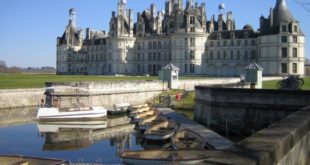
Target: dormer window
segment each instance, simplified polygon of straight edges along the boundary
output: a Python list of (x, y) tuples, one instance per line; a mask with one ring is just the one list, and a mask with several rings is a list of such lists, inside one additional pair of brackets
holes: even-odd
[(293, 29), (295, 30), (293, 31), (297, 33), (298, 31), (298, 26), (296, 25), (295, 24)]
[(244, 34), (244, 38), (248, 38), (248, 32), (245, 32)]
[(231, 39), (234, 39), (235, 38), (235, 34), (233, 33), (231, 33), (230, 36)]
[(190, 16), (190, 24), (193, 24), (191, 25), (195, 24), (195, 17), (194, 16)]
[(219, 32), (217, 35), (217, 39), (220, 40), (221, 38), (221, 34)]

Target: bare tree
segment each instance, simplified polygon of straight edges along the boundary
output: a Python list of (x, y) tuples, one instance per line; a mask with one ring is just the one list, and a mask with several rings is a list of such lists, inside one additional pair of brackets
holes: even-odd
[(295, 2), (301, 5), (306, 11), (310, 13), (310, 0), (295, 0)]
[(6, 63), (4, 62), (6, 61), (0, 60), (0, 66), (5, 67), (7, 67)]

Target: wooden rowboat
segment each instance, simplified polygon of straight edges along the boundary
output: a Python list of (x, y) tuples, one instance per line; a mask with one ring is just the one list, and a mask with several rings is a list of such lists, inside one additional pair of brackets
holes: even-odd
[(46, 158), (34, 157), (30, 157), (18, 155), (0, 155), (0, 164), (9, 165), (70, 165), (70, 162), (65, 160), (57, 159)]
[(145, 107), (143, 108), (137, 109), (133, 111), (131, 111), (129, 115), (130, 117), (134, 117), (139, 114), (145, 112), (149, 111), (152, 109), (149, 107)]
[(205, 141), (203, 137), (197, 133), (189, 129), (183, 129), (176, 131), (172, 139), (173, 144), (176, 149), (205, 149)]
[(153, 125), (146, 130), (144, 134), (144, 138), (147, 140), (166, 140), (172, 137), (175, 132), (178, 128), (178, 126), (174, 121), (170, 120), (167, 120)]
[(138, 123), (143, 121), (148, 118), (154, 116), (158, 116), (159, 114), (160, 113), (156, 110), (152, 110), (150, 111), (149, 111), (137, 114), (134, 118), (133, 116), (133, 121), (134, 123)]
[(137, 124), (136, 129), (141, 131), (145, 131), (146, 130), (153, 125), (164, 121), (168, 120), (167, 117), (159, 115), (160, 116), (152, 116), (148, 118), (145, 119)]
[(121, 156), (123, 163), (131, 165), (146, 165), (144, 164), (157, 165), (178, 164), (198, 164), (202, 162), (208, 158), (213, 156), (216, 152), (215, 151), (207, 150), (146, 150), (144, 151), (124, 151), (121, 155)]

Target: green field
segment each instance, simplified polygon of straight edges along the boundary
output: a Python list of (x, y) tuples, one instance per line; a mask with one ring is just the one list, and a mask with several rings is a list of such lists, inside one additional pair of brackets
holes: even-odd
[[(96, 81), (115, 81), (136, 80), (158, 80), (158, 76), (149, 76), (151, 77), (143, 76), (124, 76), (120, 77), (110, 76), (100, 76), (68, 75), (43, 74), (1, 74), (0, 72), (0, 89), (5, 89), (26, 88), (31, 88), (44, 87), (46, 81), (47, 82), (67, 82)], [(208, 77), (191, 77), (187, 76), (185, 77), (180, 77), (180, 79), (204, 79)]]
[[(263, 88), (266, 89), (277, 89), (276, 84), (279, 80), (275, 80), (271, 81), (267, 81), (263, 82)], [(302, 88), (302, 90), (310, 90), (310, 77), (305, 77), (303, 78), (305, 83), (304, 84)]]
[(0, 89), (6, 89), (27, 88), (32, 88), (43, 87), (45, 86), (45, 82), (68, 82), (95, 81), (104, 81), (111, 80), (115, 81), (130, 80), (156, 80), (159, 78), (155, 77), (138, 76), (132, 77), (125, 77), (103, 76), (86, 76), (66, 75), (44, 74), (0, 74)]

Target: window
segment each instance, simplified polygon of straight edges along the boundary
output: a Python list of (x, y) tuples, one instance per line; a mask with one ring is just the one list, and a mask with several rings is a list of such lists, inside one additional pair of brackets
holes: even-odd
[(210, 59), (213, 60), (213, 51), (210, 51)]
[(212, 40), (210, 43), (210, 46), (214, 47), (212, 46), (214, 46), (214, 42)]
[(140, 53), (138, 53), (137, 56), (137, 60), (140, 61), (141, 57)]
[(244, 45), (247, 46), (248, 44), (248, 40), (245, 40)]
[(231, 46), (234, 46), (234, 40), (231, 40)]
[(293, 48), (292, 50), (293, 52), (292, 53), (293, 57), (297, 58), (298, 57), (298, 53), (297, 48)]
[(195, 32), (195, 27), (190, 27), (190, 32)]
[(226, 60), (226, 51), (224, 51), (223, 54), (223, 59)]
[(156, 61), (156, 53), (153, 53), (153, 60)]
[(185, 64), (184, 67), (184, 73), (187, 73), (187, 64)]
[(227, 41), (224, 41), (223, 44), (225, 46), (227, 46)]
[(152, 49), (152, 42), (149, 42), (148, 45), (148, 49)]
[(161, 50), (161, 42), (159, 40), (157, 44), (159, 50), (160, 48)]
[(241, 40), (238, 40), (237, 43), (238, 46), (242, 45), (241, 44)]
[(298, 41), (297, 36), (293, 36), (293, 43), (298, 43)]
[(148, 58), (149, 61), (152, 61), (152, 53), (149, 53)]
[(158, 59), (160, 62), (161, 58), (161, 53), (158, 53)]
[(282, 43), (287, 43), (287, 36), (282, 36), (281, 39)]
[(174, 22), (172, 20), (170, 23), (170, 28), (174, 28)]
[(195, 24), (195, 17), (194, 16), (190, 16), (190, 24)]
[(219, 61), (220, 57), (220, 51), (218, 51), (217, 54), (217, 58)]
[(287, 58), (287, 48), (282, 48), (282, 58)]
[(255, 46), (256, 42), (255, 40), (251, 40), (251, 45), (254, 46)]
[(156, 41), (154, 41), (153, 44), (153, 49), (156, 49), (157, 48), (156, 43)]
[(286, 25), (282, 25), (282, 32), (287, 32), (287, 28)]
[(252, 60), (256, 59), (256, 51), (255, 50), (251, 50), (251, 59), (254, 59)]
[(248, 50), (245, 50), (245, 53), (244, 58), (247, 59), (248, 59)]
[(296, 25), (294, 25), (294, 32), (298, 32), (298, 26)]
[(184, 56), (186, 61), (187, 59), (187, 51), (185, 51), (185, 55)]
[(240, 57), (240, 50), (238, 50), (237, 53), (237, 58), (239, 61)]
[(293, 63), (292, 67), (293, 66), (293, 67), (292, 70), (293, 68), (293, 73), (297, 73), (297, 63)]
[(195, 46), (195, 38), (190, 38), (190, 46)]
[(191, 60), (195, 59), (195, 54), (194, 50), (190, 50), (190, 58)]
[(217, 46), (220, 47), (221, 46), (220, 41), (217, 41)]
[(287, 73), (287, 63), (282, 63), (281, 66), (282, 73)]
[(190, 73), (195, 73), (195, 65), (194, 64), (190, 64)]
[(230, 53), (230, 59), (233, 60), (234, 56), (233, 58), (234, 54), (232, 50)]

